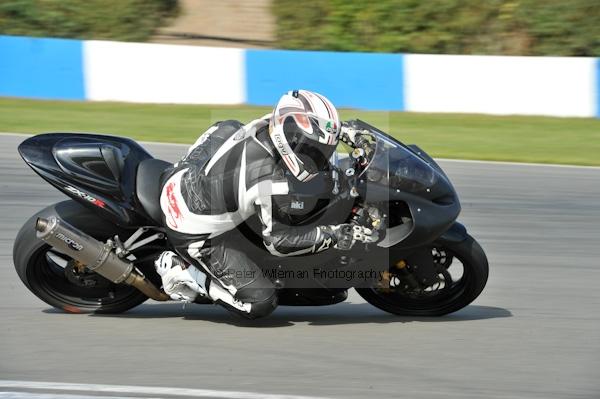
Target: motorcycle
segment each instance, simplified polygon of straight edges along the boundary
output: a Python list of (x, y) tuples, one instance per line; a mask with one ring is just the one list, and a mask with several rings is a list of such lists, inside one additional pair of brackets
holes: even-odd
[[(237, 231), (247, 242), (247, 252), (261, 267), (277, 289), (280, 305), (307, 306), (332, 305), (346, 300), (349, 289), (353, 288), (370, 304), (391, 314), (413, 316), (441, 316), (462, 309), (478, 297), (486, 285), (488, 274), (488, 261), (482, 248), (457, 220), (461, 208), (458, 197), (447, 175), (427, 153), (415, 145), (406, 145), (364, 121), (354, 120), (348, 123), (360, 136), (359, 145), (352, 147), (340, 143), (331, 160), (332, 168), (305, 184), (298, 185), (292, 204), (279, 204), (300, 215), (303, 223), (350, 223), (369, 227), (380, 237), (376, 242), (356, 245), (349, 251), (328, 250), (321, 253), (283, 258), (271, 255), (263, 246), (257, 217), (253, 217), (238, 226)], [(38, 175), (70, 198), (39, 211), (26, 222), (17, 235), (13, 250), (14, 265), (20, 278), (30, 291), (46, 303), (67, 312), (117, 313), (127, 311), (150, 298), (159, 301), (170, 300), (161, 289), (161, 280), (154, 268), (154, 260), (164, 250), (177, 250), (168, 239), (159, 202), (162, 174), (173, 165), (153, 157), (135, 141), (126, 138), (94, 134), (48, 133), (28, 138), (17, 148), (23, 159)], [(213, 303), (206, 296), (195, 301), (204, 304)]]

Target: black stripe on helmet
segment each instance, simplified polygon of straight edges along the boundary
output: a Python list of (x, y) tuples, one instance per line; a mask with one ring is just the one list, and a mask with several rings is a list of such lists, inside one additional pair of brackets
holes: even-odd
[(305, 108), (306, 112), (314, 112), (314, 111), (308, 99), (301, 93), (300, 93), (298, 97), (302, 103)]

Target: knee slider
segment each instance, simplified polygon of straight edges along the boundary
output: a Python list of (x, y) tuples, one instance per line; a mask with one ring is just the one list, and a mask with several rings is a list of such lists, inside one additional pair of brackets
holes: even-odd
[(272, 287), (257, 288), (253, 286), (258, 284), (254, 283), (249, 285), (238, 290), (235, 296), (238, 301), (251, 304), (251, 308), (249, 313), (244, 313), (244, 316), (248, 318), (253, 319), (264, 317), (272, 313), (278, 304), (278, 298), (276, 290)]
[(274, 311), (278, 304), (277, 294), (274, 291), (269, 298), (260, 301), (252, 302), (251, 304), (250, 313), (243, 313), (243, 316), (249, 319), (256, 319), (264, 317), (270, 315)]

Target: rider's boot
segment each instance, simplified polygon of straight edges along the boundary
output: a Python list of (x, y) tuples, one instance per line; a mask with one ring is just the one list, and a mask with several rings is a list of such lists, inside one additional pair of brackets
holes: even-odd
[(185, 261), (175, 253), (171, 251), (164, 251), (155, 261), (155, 267), (157, 272), (161, 277), (163, 285), (163, 290), (174, 300), (189, 302), (193, 302), (198, 296), (206, 296), (208, 291), (207, 288), (207, 275), (192, 265), (187, 265)]
[(192, 265), (187, 265), (185, 261), (175, 253), (171, 251), (164, 251), (155, 262), (156, 271), (161, 277), (163, 284), (163, 289), (172, 299), (187, 302), (192, 302), (199, 296), (208, 296), (213, 302), (221, 304), (241, 312), (249, 313), (251, 308), (251, 304), (242, 302), (234, 298), (230, 291), (224, 288), (218, 283), (211, 281), (204, 272)]

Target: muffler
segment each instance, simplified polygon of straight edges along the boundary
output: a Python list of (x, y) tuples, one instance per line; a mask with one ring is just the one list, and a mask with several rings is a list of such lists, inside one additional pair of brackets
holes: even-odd
[(160, 301), (166, 301), (171, 298), (159, 289), (136, 270), (132, 263), (127, 262), (117, 256), (113, 249), (111, 242), (103, 243), (72, 226), (63, 220), (55, 217), (51, 217), (47, 219), (38, 218), (35, 226), (37, 237), (43, 240), (60, 251), (83, 264), (90, 270), (115, 283), (125, 283), (138, 289), (150, 298)]

